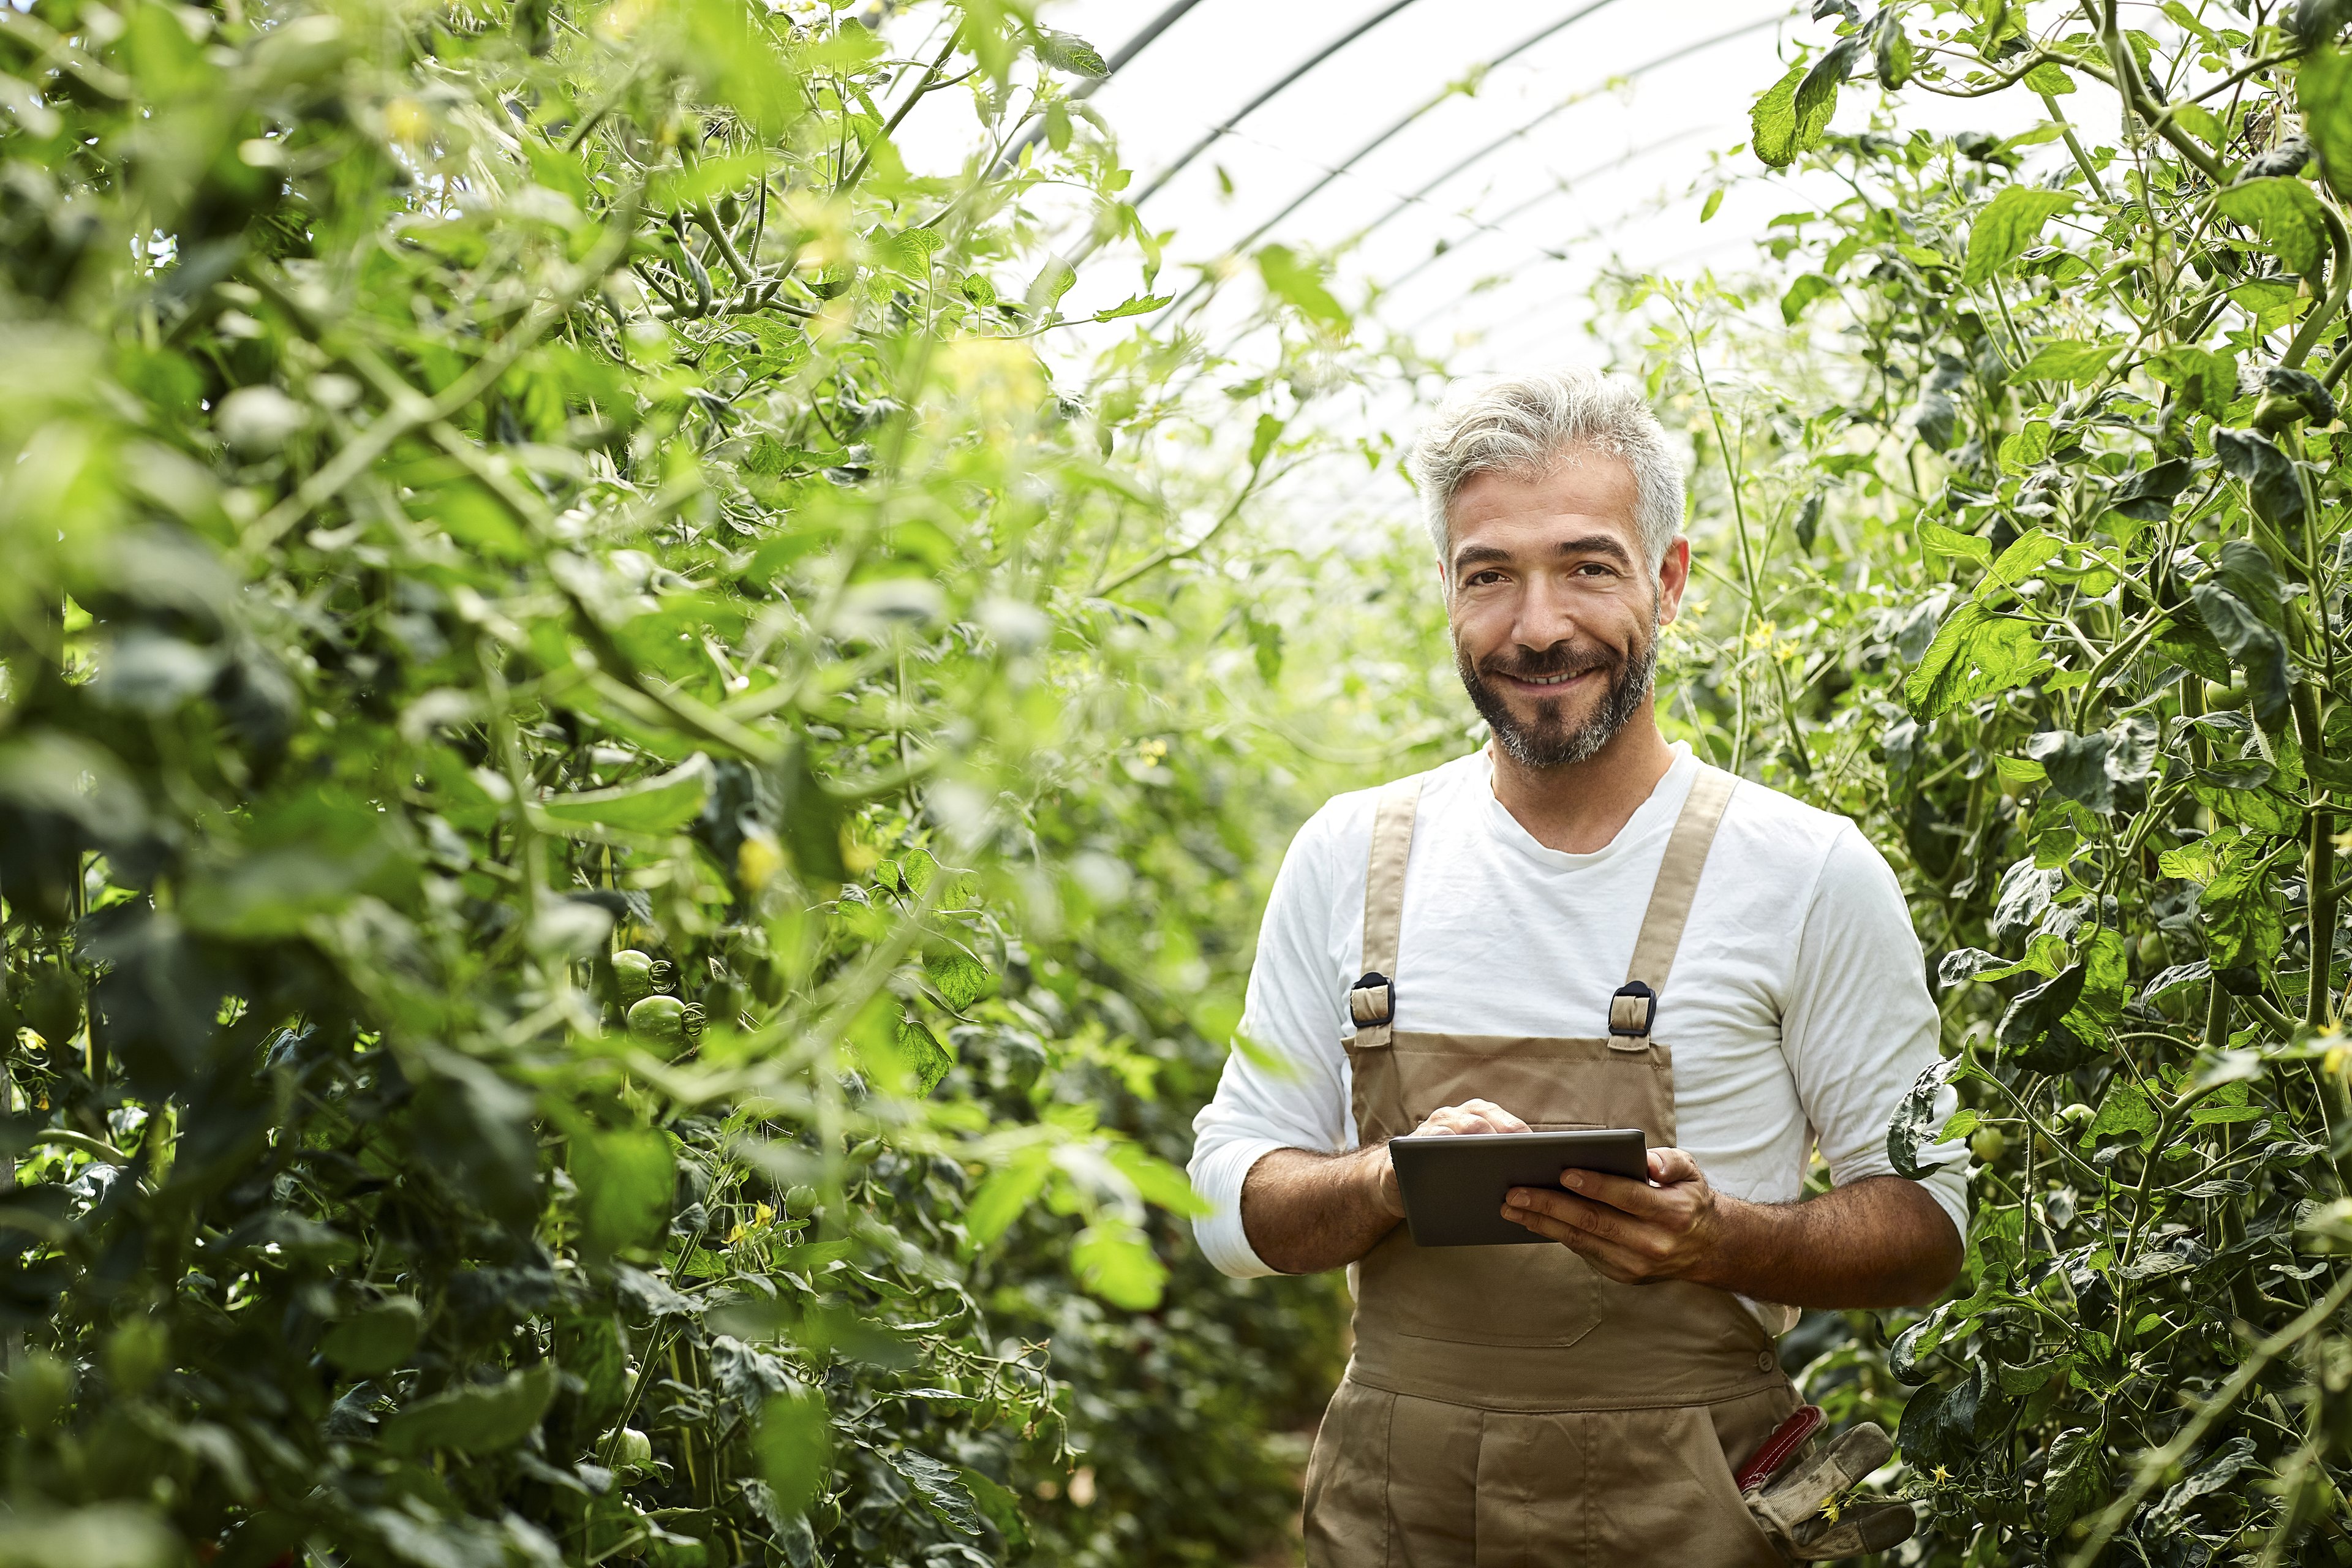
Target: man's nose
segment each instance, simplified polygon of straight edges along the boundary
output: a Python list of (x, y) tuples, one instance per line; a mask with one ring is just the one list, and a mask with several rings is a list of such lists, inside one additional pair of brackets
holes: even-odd
[(1533, 576), (1519, 601), (1514, 628), (1514, 639), (1523, 646), (1541, 651), (1574, 638), (1580, 629), (1572, 595), (1563, 583), (1547, 574)]

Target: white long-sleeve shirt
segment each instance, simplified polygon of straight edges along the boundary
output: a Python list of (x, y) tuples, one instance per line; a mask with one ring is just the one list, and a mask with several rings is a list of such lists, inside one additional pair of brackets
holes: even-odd
[[(1893, 870), (1850, 821), (1742, 781), (1721, 820), (1654, 1026), (1672, 1052), (1677, 1139), (1717, 1190), (1756, 1202), (1794, 1201), (1816, 1142), (1836, 1184), (1894, 1173), (1885, 1150), (1889, 1120), (1920, 1073), (1936, 1059), (1938, 1026), (1919, 944)], [(1511, 1037), (1602, 1037), (1609, 996), (1623, 981), (1666, 843), (1699, 765), (1680, 744), (1674, 763), (1610, 845), (1588, 855), (1544, 847), (1496, 801), (1484, 752), (1442, 765), (1424, 781), (1404, 887), (1395, 1025), (1402, 1031)], [(1213, 1100), (1197, 1114), (1191, 1176), (1211, 1208), (1194, 1223), (1205, 1256), (1229, 1276), (1271, 1274), (1247, 1240), (1239, 1214), (1244, 1176), (1264, 1154), (1285, 1146), (1335, 1152), (1356, 1147), (1345, 994), (1360, 973), (1367, 863), (1376, 794), (1336, 796), (1299, 831), (1274, 883), (1240, 1026), (1250, 1048), (1230, 1056)], [(1922, 1184), (1966, 1233), (1965, 1149), (1950, 1144), (1927, 1153), (1946, 1165)]]

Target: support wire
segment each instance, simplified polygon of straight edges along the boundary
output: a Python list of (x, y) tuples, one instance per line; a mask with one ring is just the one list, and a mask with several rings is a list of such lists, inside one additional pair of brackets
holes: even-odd
[(1339, 34), (1257, 94), (1235, 112), (1212, 129), (1160, 172), (1129, 203), (1139, 210), (1161, 188), (1207, 150), (1235, 129), (1239, 123), (1349, 45), (1409, 6), (1415, 0), (1395, 0), (1369, 17)]

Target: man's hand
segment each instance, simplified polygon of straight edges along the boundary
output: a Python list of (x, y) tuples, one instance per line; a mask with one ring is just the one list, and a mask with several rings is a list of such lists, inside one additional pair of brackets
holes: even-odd
[(1561, 1172), (1561, 1190), (1514, 1188), (1506, 1196), (1503, 1216), (1578, 1252), (1606, 1277), (1622, 1283), (1645, 1283), (1660, 1279), (1688, 1278), (1705, 1270), (1722, 1247), (1727, 1218), (1696, 1161), (1679, 1148), (1658, 1148), (1648, 1152), (1649, 1184), (1578, 1168)]
[(1964, 1256), (1960, 1239), (1949, 1217), (1919, 1184), (1894, 1176), (1867, 1177), (1797, 1204), (1758, 1205), (1717, 1193), (1688, 1152), (1665, 1147), (1648, 1152), (1649, 1183), (1585, 1171), (1563, 1171), (1563, 1190), (1515, 1187), (1506, 1194), (1503, 1215), (1579, 1253), (1609, 1279), (1632, 1284), (1679, 1279), (1790, 1306), (1853, 1309), (1921, 1305), (1940, 1294), (1957, 1275)]
[[(1244, 1232), (1254, 1250), (1266, 1265), (1286, 1273), (1308, 1273), (1344, 1267), (1360, 1259), (1395, 1228), (1405, 1214), (1386, 1141), (1343, 1154), (1326, 1154), (1297, 1149), (1276, 1149), (1263, 1156), (1245, 1176), (1240, 1203)], [(1432, 1112), (1415, 1130), (1418, 1134), (1470, 1134), (1528, 1131), (1524, 1121), (1491, 1102), (1475, 1099)]]
[[(1488, 1100), (1474, 1098), (1458, 1106), (1443, 1107), (1433, 1111), (1414, 1129), (1414, 1136), (1459, 1134), (1520, 1133), (1532, 1131), (1520, 1118)], [(1405, 1214), (1398, 1182), (1386, 1143), (1381, 1144), (1380, 1194), (1382, 1204), (1392, 1216), (1402, 1220)]]

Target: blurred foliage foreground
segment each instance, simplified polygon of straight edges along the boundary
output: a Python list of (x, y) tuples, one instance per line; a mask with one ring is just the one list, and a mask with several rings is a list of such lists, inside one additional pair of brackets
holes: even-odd
[[(1203, 495), (1136, 457), (1168, 366), (1130, 338), (1099, 404), (1057, 394), (1035, 351), (1074, 276), (1034, 240), (1022, 198), (1045, 181), (1108, 237), (1135, 230), (1108, 137), (1066, 93), (1105, 68), (1088, 46), (988, 0), (940, 11), (919, 58), (896, 58), (870, 21), (721, 0), (298, 6), (46, 0), (0, 10), (0, 848), (10, 1195), (0, 1210), (6, 1383), (0, 1563), (57, 1568), (362, 1564), (1223, 1563), (1245, 1556), (1290, 1507), (1279, 1434), (1310, 1423), (1340, 1352), (1330, 1289), (1226, 1283), (1191, 1258), (1180, 1158), (1230, 1031), (1257, 889), (1302, 785), (1255, 760), (1218, 682), (1265, 688), (1282, 636), (1193, 562), (1177, 515), (1227, 516), (1286, 459), (1285, 393), (1228, 403), (1255, 441), (1238, 489)], [(914, 111), (969, 115), (973, 151), (956, 175), (910, 174), (891, 136)]]

